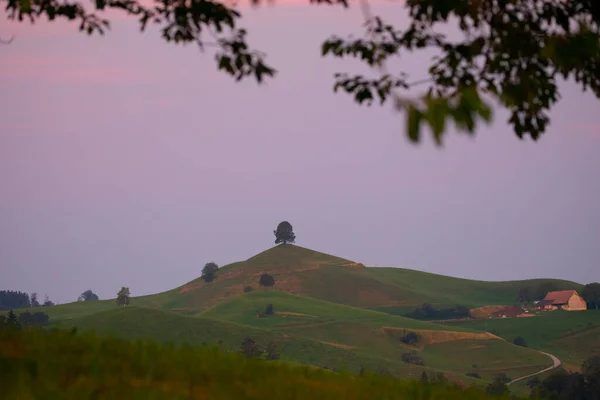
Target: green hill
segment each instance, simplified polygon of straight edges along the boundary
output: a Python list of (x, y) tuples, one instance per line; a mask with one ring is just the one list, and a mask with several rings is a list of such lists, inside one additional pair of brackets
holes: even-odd
[[(519, 288), (538, 284), (547, 280), (496, 282), (474, 281), (404, 269), (367, 267), (346, 259), (287, 244), (274, 247), (247, 260), (222, 267), (212, 283), (196, 279), (176, 288), (157, 294), (132, 298), (130, 307), (117, 307), (114, 300), (71, 303), (42, 309), (50, 315), (51, 326), (74, 327), (128, 339), (153, 338), (164, 342), (187, 343), (197, 346), (219, 344), (224, 350), (237, 351), (243, 338), (249, 335), (263, 345), (270, 341), (275, 342), (284, 360), (321, 367), (345, 368), (357, 373), (362, 367), (375, 371), (385, 371), (397, 376), (416, 377), (424, 370), (444, 372), (456, 379), (466, 382), (474, 382), (465, 373), (475, 370), (485, 379), (490, 379), (495, 372), (503, 371), (513, 377), (549, 366), (549, 359), (537, 352), (515, 346), (488, 333), (480, 332), (479, 325), (442, 325), (396, 316), (425, 302), (441, 306), (458, 304), (470, 307), (513, 303)], [(403, 362), (402, 355), (415, 350), (426, 365), (420, 366)], [(259, 277), (265, 273), (272, 275), (276, 283), (271, 289), (258, 286)], [(419, 338), (419, 343), (405, 344), (400, 340), (407, 332), (415, 332)], [(560, 288), (581, 288), (577, 283), (554, 280)], [(273, 305), (276, 314), (267, 317), (263, 315), (267, 303)], [(511, 334), (499, 334), (512, 341)]]
[(425, 302), (438, 306), (453, 306), (459, 304), (472, 308), (489, 305), (513, 304), (521, 287), (533, 288), (543, 282), (554, 282), (559, 288), (581, 290), (582, 285), (573, 282), (547, 279), (499, 282), (490, 282), (469, 280), (405, 269), (365, 267), (359, 263), (289, 244), (276, 246), (245, 261), (233, 263), (220, 269), (214, 282), (207, 284), (200, 279), (193, 280), (162, 297), (168, 301), (162, 301), (163, 308), (185, 313), (197, 313), (221, 302), (243, 294), (246, 287), (258, 288), (258, 278), (265, 272), (275, 277), (277, 290), (288, 293), (356, 307), (369, 308), (394, 314), (401, 314)]
[(0, 329), (0, 362), (3, 367), (0, 377), (3, 397), (18, 399), (42, 399), (59, 398), (67, 400), (142, 399), (168, 400), (175, 399), (223, 399), (258, 400), (268, 399), (289, 400), (316, 400), (417, 399), (483, 399), (488, 398), (482, 390), (461, 388), (454, 385), (424, 385), (417, 382), (409, 382), (373, 375), (359, 377), (279, 362), (243, 358), (238, 355), (198, 348), (173, 348), (145, 342), (129, 342), (59, 331), (45, 332), (35, 331), (16, 333)]

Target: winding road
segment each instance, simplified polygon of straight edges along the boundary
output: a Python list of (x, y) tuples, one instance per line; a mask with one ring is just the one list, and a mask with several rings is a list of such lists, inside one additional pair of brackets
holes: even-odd
[(516, 382), (535, 376), (559, 367), (561, 365), (561, 361), (555, 356), (551, 354), (539, 351), (539, 353), (543, 354), (551, 358), (553, 362), (553, 365), (540, 371), (524, 376), (512, 380), (506, 385), (509, 386)]

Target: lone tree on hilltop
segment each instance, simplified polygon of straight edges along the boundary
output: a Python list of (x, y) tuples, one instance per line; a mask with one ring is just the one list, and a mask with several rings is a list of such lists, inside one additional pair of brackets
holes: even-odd
[(202, 271), (201, 278), (207, 283), (209, 283), (213, 281), (216, 277), (216, 272), (217, 272), (219, 268), (217, 264), (213, 262), (208, 262), (210, 263), (206, 263)]
[(600, 283), (594, 283), (586, 284), (581, 294), (584, 299), (590, 306), (590, 307), (594, 307), (598, 309), (600, 305)]
[(292, 225), (287, 221), (283, 221), (278, 224), (277, 228), (274, 232), (275, 238), (275, 244), (284, 243), (282, 244), (291, 243), (295, 243), (295, 236)]
[(267, 274), (262, 274), (259, 280), (259, 283), (261, 286), (268, 287), (274, 286), (275, 282), (274, 278), (271, 275)]
[(117, 305), (122, 306), (124, 306), (129, 305), (130, 301), (130, 292), (129, 288), (125, 287), (122, 287), (120, 291), (118, 292), (116, 302), (117, 300)]

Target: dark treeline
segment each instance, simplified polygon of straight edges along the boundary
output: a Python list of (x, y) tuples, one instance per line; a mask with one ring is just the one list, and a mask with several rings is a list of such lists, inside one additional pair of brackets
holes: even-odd
[(45, 313), (40, 311), (31, 313), (33, 312), (26, 311), (17, 316), (11, 308), (7, 316), (0, 315), (0, 329), (4, 328), (23, 329), (35, 327), (41, 327), (47, 325), (49, 322), (49, 316)]
[(570, 373), (564, 370), (557, 370), (545, 379), (541, 380), (534, 378), (528, 381), (528, 386), (532, 391), (530, 397), (543, 400), (566, 399), (589, 400), (596, 400), (600, 399), (600, 356), (594, 356), (587, 360), (582, 365), (581, 372)]
[(5, 310), (31, 307), (30, 298), (28, 294), (20, 291), (2, 290), (0, 293), (0, 310)]
[(441, 309), (437, 309), (428, 303), (424, 303), (424, 304), (405, 315), (407, 317), (420, 320), (436, 320), (459, 319), (469, 317), (469, 308), (459, 305), (453, 307)]
[(4, 311), (12, 309), (26, 308), (44, 306), (51, 306), (56, 305), (49, 298), (47, 295), (42, 303), (39, 302), (37, 293), (28, 294), (24, 292), (8, 290), (0, 290), (0, 311)]

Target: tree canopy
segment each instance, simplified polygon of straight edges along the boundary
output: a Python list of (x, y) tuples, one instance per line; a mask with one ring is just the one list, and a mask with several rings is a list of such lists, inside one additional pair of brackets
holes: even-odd
[(216, 274), (219, 268), (217, 264), (213, 262), (210, 262), (205, 264), (202, 271), (201, 277), (205, 282), (209, 283), (213, 281), (216, 277)]
[(292, 225), (288, 221), (284, 221), (279, 223), (274, 233), (275, 237), (275, 244), (284, 243), (282, 244), (290, 243), (294, 243), (296, 238)]
[(272, 275), (266, 274), (262, 274), (259, 279), (259, 285), (266, 287), (270, 287), (275, 285), (275, 280)]
[[(545, 132), (550, 121), (549, 112), (560, 98), (559, 81), (569, 79), (600, 98), (600, 3), (596, 0), (563, 1), (545, 0), (498, 0), (480, 1), (458, 0), (406, 0), (403, 4), (411, 20), (406, 26), (398, 28), (390, 24), (381, 16), (372, 14), (367, 0), (359, 0), (365, 22), (363, 38), (335, 35), (324, 41), (321, 47), (321, 55), (339, 58), (355, 58), (363, 62), (374, 71), (374, 78), (358, 74), (339, 73), (334, 76), (333, 89), (350, 95), (360, 105), (383, 104), (391, 100), (397, 110), (405, 112), (407, 137), (414, 142), (422, 140), (422, 127), (429, 126), (436, 143), (441, 144), (450, 121), (462, 132), (473, 134), (479, 123), (492, 121), (490, 100), (510, 111), (509, 123), (518, 137), (530, 137), (536, 140)], [(150, 5), (134, 0), (96, 0), (89, 11), (81, 2), (56, 0), (0, 0), (5, 3), (8, 19), (35, 22), (44, 17), (50, 20), (64, 19), (76, 22), (80, 30), (89, 34), (104, 34), (111, 23), (99, 15), (103, 11), (112, 9), (137, 18), (141, 32), (150, 24), (160, 27), (164, 41), (176, 43), (195, 43), (203, 49), (213, 48), (218, 69), (238, 80), (250, 78), (260, 83), (276, 75), (276, 69), (266, 61), (266, 55), (247, 43), (247, 30), (240, 27), (242, 14), (235, 3), (199, 0), (154, 1)], [(407, 63), (408, 54), (426, 50), (437, 54), (431, 61), (426, 76), (412, 77), (403, 72), (393, 73), (387, 69), (387, 60), (399, 56)], [(459, 41), (442, 33), (439, 28), (442, 24), (455, 26), (461, 33)], [(310, 3), (349, 7), (349, 0), (310, 0)], [(417, 86), (423, 87), (423, 92), (415, 97), (408, 94), (408, 90)], [(256, 6), (261, 0), (251, 0)]]
[(99, 300), (99, 298), (93, 291), (88, 289), (81, 294), (80, 297), (82, 301), (95, 301)]
[(594, 282), (596, 283), (591, 283), (586, 285), (582, 291), (581, 295), (587, 303), (591, 306), (596, 308), (596, 309), (600, 308), (600, 283)]
[(122, 287), (117, 294), (117, 298), (116, 299), (117, 305), (122, 306), (129, 305), (130, 303), (130, 297), (131, 297), (129, 288), (127, 287)]

